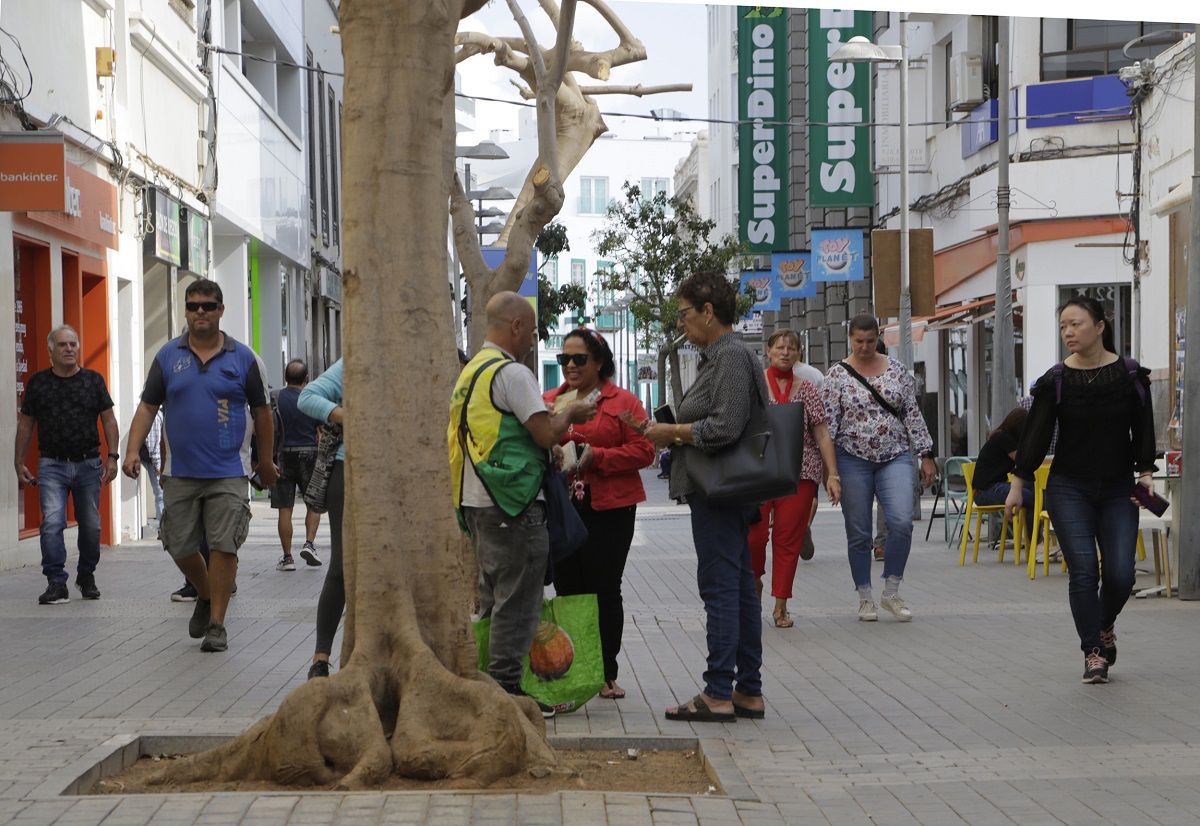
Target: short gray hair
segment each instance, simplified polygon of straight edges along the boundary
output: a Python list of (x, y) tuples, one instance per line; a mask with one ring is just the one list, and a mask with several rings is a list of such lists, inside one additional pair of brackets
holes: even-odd
[(65, 324), (60, 324), (51, 330), (47, 337), (47, 342), (48, 348), (53, 349), (55, 345), (55, 336), (60, 332), (66, 330), (72, 332), (75, 336), (78, 343), (79, 339), (79, 334), (71, 325)]

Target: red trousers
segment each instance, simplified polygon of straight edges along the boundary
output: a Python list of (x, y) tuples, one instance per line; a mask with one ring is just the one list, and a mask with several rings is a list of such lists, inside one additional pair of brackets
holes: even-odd
[(771, 540), (773, 557), (772, 564), (771, 591), (774, 597), (784, 599), (792, 597), (792, 586), (802, 544), (808, 529), (812, 506), (817, 494), (817, 483), (802, 479), (795, 494), (766, 502), (760, 507), (761, 520), (751, 526), (748, 538), (753, 570), (757, 579), (765, 574), (766, 550), (769, 533)]

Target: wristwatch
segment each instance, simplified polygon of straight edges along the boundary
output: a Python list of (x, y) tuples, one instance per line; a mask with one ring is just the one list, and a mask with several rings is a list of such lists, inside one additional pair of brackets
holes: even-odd
[(107, 454), (108, 458), (115, 459), (119, 459), (120, 457), (119, 453), (114, 452), (110, 452)]
[(920, 458), (925, 459), (933, 459), (936, 457), (932, 451), (928, 451), (921, 454)]
[(674, 436), (674, 444), (678, 446), (683, 445), (683, 441), (681, 435), (677, 429)]

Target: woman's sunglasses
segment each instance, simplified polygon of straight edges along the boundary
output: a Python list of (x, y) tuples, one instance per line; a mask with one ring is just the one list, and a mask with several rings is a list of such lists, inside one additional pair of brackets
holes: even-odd
[(581, 354), (567, 354), (563, 353), (556, 356), (558, 364), (565, 367), (569, 363), (573, 364), (577, 367), (581, 367), (585, 365), (589, 359), (589, 355), (585, 353)]

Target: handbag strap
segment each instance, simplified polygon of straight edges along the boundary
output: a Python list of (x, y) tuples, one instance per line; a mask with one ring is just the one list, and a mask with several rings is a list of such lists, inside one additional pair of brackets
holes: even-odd
[(903, 426), (904, 422), (902, 414), (881, 395), (868, 381), (863, 375), (845, 361), (841, 361), (840, 364), (847, 372), (867, 389), (881, 407), (899, 420)]
[(465, 450), (465, 439), (470, 435), (470, 431), (467, 419), (468, 407), (476, 385), (484, 371), (493, 364), (508, 360), (502, 357), (498, 357), (487, 361), (478, 368), (474, 374), (468, 387), (466, 395), (463, 401), (460, 413), (459, 432), (460, 440), (463, 442)]

